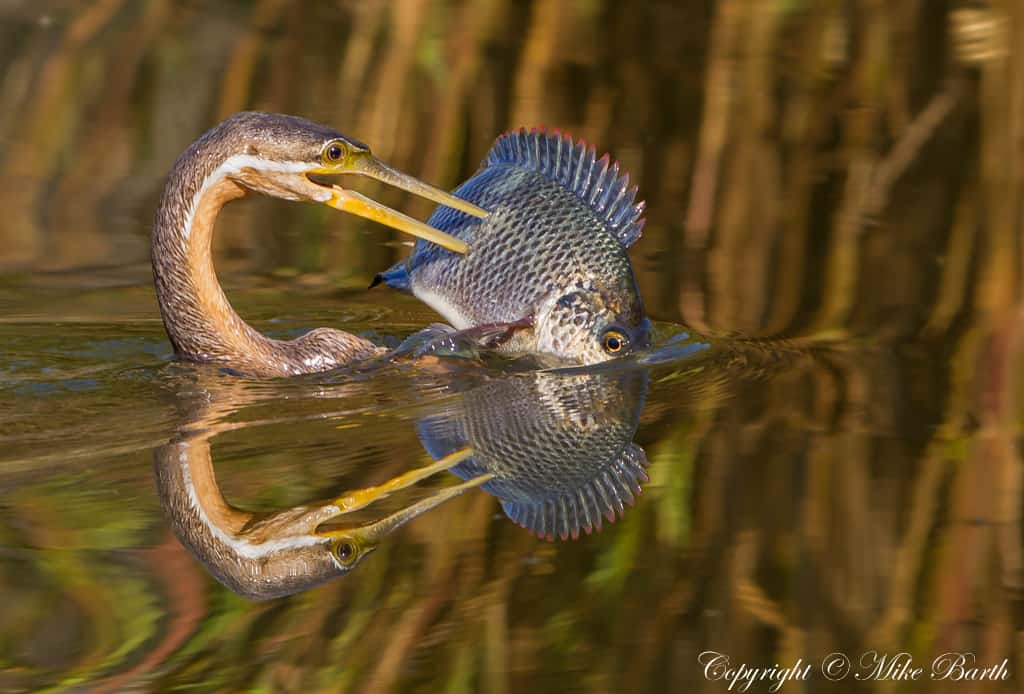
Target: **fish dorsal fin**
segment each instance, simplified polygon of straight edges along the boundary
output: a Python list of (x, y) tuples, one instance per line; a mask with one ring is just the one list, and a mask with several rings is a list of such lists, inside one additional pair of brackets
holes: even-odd
[(601, 530), (604, 520), (613, 523), (624, 514), (627, 506), (632, 506), (636, 496), (641, 493), (641, 484), (647, 482), (646, 456), (642, 448), (630, 442), (618, 458), (595, 470), (593, 476), (584, 484), (531, 500), (502, 500), (503, 510), (512, 521), (543, 539), (553, 540), (557, 537), (563, 540), (576, 539), (583, 533), (589, 534)]
[[(646, 454), (642, 448), (631, 442), (610, 458), (594, 462), (593, 468), (562, 477), (557, 469), (546, 468), (541, 462), (543, 488), (538, 487), (529, 470), (512, 467), (500, 469), (474, 455), (449, 470), (462, 479), (468, 480), (489, 472), (498, 472), (498, 478), (481, 485), (481, 489), (498, 497), (505, 514), (515, 523), (542, 539), (576, 539), (582, 534), (590, 534), (601, 530), (605, 521), (612, 523), (623, 516), (627, 507), (632, 506), (648, 479)], [(428, 416), (417, 423), (417, 433), (426, 450), (436, 460), (465, 447), (471, 440), (454, 410), (447, 413)]]
[(643, 216), (645, 201), (634, 202), (638, 187), (629, 185), (629, 174), (620, 175), (618, 162), (612, 162), (608, 153), (597, 159), (595, 148), (581, 141), (575, 142), (570, 135), (555, 130), (535, 129), (509, 131), (498, 138), (487, 155), (485, 166), (505, 164), (522, 167), (541, 173), (574, 193), (598, 215), (626, 248), (632, 245), (641, 235), (645, 220)]

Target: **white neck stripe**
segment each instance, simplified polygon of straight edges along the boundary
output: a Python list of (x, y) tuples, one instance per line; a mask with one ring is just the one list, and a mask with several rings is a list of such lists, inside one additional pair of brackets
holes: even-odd
[(260, 559), (281, 550), (303, 547), (327, 543), (326, 539), (309, 535), (288, 537), (261, 543), (253, 543), (227, 533), (209, 518), (197, 494), (191, 474), (186, 451), (183, 447), (179, 454), (179, 463), (182, 467), (184, 481), (189, 502), (199, 519), (215, 538), (229, 548), (238, 556), (245, 559)]
[[(284, 173), (301, 173), (310, 171), (316, 167), (306, 162), (290, 161), (278, 162), (252, 155), (241, 154), (229, 157), (216, 169), (205, 178), (200, 188), (193, 197), (187, 211), (183, 233), (185, 240), (190, 237), (195, 214), (201, 201), (210, 188), (225, 178), (238, 173), (245, 169)], [(325, 188), (325, 198), (330, 195)]]

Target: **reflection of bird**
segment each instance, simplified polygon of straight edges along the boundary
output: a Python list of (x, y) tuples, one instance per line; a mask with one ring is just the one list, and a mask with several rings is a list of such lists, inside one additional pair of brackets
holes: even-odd
[(166, 331), (177, 354), (185, 359), (211, 361), (256, 376), (280, 376), (321, 371), (377, 353), (373, 343), (343, 331), (320, 328), (289, 342), (267, 338), (248, 325), (231, 307), (217, 281), (211, 258), (212, 227), (223, 204), (252, 191), (284, 199), (313, 201), (378, 221), (460, 253), (466, 250), (465, 243), (361, 195), (313, 177), (352, 173), (369, 176), (480, 218), (488, 214), (480, 208), (386, 166), (371, 155), (367, 147), (324, 126), (293, 116), (259, 113), (238, 113), (204, 134), (179, 157), (170, 174), (156, 216), (152, 237), (152, 260), (158, 299)]
[(476, 453), (451, 471), (468, 480), (490, 473), (494, 477), (481, 488), (499, 498), (508, 517), (541, 537), (577, 538), (581, 531), (601, 530), (602, 517), (613, 522), (634, 499), (646, 477), (644, 450), (632, 442), (643, 405), (647, 379), (646, 370), (626, 370), (589, 373), (534, 372), (491, 381), (465, 392), (442, 411), (420, 420), (419, 431), (422, 444), (436, 460), (471, 446)]
[(203, 391), (198, 399), (190, 398), (181, 404), (188, 415), (174, 439), (154, 451), (154, 468), (158, 495), (172, 529), (186, 548), (224, 585), (244, 597), (258, 600), (279, 597), (306, 590), (337, 576), (349, 573), (401, 525), (490, 478), (487, 474), (457, 485), (443, 488), (376, 521), (357, 526), (338, 526), (345, 516), (465, 460), (473, 452), (468, 449), (457, 451), (441, 461), (404, 473), (380, 485), (348, 492), (329, 500), (309, 503), (269, 514), (251, 514), (231, 506), (222, 495), (214, 473), (210, 440), (217, 431), (238, 426), (215, 423), (254, 397), (249, 392), (223, 400), (216, 391)]

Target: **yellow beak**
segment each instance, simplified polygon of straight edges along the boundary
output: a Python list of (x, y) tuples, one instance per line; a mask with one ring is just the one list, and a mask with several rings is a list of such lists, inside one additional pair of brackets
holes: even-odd
[[(436, 244), (457, 253), (465, 254), (469, 248), (464, 241), (390, 208), (356, 192), (334, 185), (330, 199), (325, 202), (328, 206), (369, 219)], [(318, 173), (330, 174), (347, 173), (367, 176), (440, 204), (480, 218), (486, 218), (489, 213), (482, 208), (388, 166), (366, 152), (349, 159), (343, 170), (325, 169)]]

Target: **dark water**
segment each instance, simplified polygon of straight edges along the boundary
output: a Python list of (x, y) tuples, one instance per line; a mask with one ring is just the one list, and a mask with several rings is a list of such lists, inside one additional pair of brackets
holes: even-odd
[[(781, 691), (1019, 691), (1024, 667), (1020, 337), (1024, 19), (1015, 4), (883, 3), (838, 9), (794, 3), (563, 3), (559, 2), (227, 3), (98, 1), (0, 4), (0, 691), (729, 691), (729, 679), (706, 652), (727, 655), (734, 668), (798, 667)], [(451, 359), (423, 364), (391, 363), (320, 376), (261, 382), (174, 362), (159, 319), (148, 268), (148, 224), (165, 174), (177, 153), (216, 120), (243, 107), (290, 112), (332, 123), (399, 167), (448, 188), (469, 176), (496, 134), (516, 125), (556, 125), (613, 152), (649, 203), (645, 237), (630, 251), (661, 348), (647, 363), (612, 372), (536, 375)], [(532, 492), (577, 484), (551, 470), (597, 465), (628, 444), (645, 451), (648, 478), (634, 504), (599, 531), (544, 542), (508, 518), (530, 519), (476, 488), (411, 520), (348, 575), (288, 597), (254, 603), (220, 584), (180, 541), (167, 500), (182, 488), (164, 482), (182, 451), (232, 508), (264, 519), (413, 471), (468, 441), (498, 464), (516, 459)], [(412, 299), (365, 285), (407, 251), (403, 238), (331, 211), (277, 201), (247, 200), (229, 205), (218, 224), (215, 246), (219, 274), (237, 310), (263, 332), (284, 338), (321, 325), (343, 327), (393, 346), (437, 317)], [(443, 471), (345, 519), (360, 525), (418, 502), (460, 481)], [(536, 456), (498, 446), (509, 422), (530, 431)], [(422, 218), (428, 208), (369, 184), (366, 191)], [(948, 668), (947, 652), (988, 671)]]

